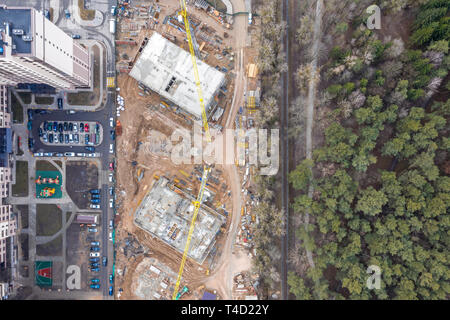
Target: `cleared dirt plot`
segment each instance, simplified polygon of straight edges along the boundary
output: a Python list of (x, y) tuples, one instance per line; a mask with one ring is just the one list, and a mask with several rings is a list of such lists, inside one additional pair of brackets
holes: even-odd
[(61, 209), (55, 204), (37, 204), (36, 223), (36, 236), (50, 236), (54, 234), (60, 230), (62, 226), (62, 221), (61, 217), (62, 213)]
[(66, 186), (67, 193), (68, 193), (72, 200), (79, 208), (84, 209), (89, 207), (89, 203), (90, 198), (88, 194), (90, 189), (98, 188), (98, 169), (97, 165), (93, 162), (81, 161), (68, 161), (66, 165)]
[(24, 104), (30, 104), (32, 99), (31, 100), (32, 96), (31, 98), (31, 93), (26, 92), (22, 92), (18, 94), (22, 100)]
[(61, 256), (62, 254), (62, 235), (60, 235), (53, 240), (44, 244), (36, 245), (36, 254), (40, 256)]
[(20, 260), (23, 261), (28, 261), (29, 257), (29, 237), (27, 233), (22, 233), (20, 234), (19, 235), (19, 239), (21, 251), (21, 255)]
[(36, 104), (45, 105), (50, 105), (54, 103), (54, 97), (48, 96), (35, 96), (35, 102)]
[(53, 164), (48, 161), (42, 160), (37, 160), (36, 163), (36, 170), (41, 171), (56, 171), (60, 169), (56, 167)]
[(19, 205), (15, 206), (15, 211), (20, 213), (20, 229), (24, 229), (28, 228), (29, 224), (28, 223), (28, 205)]
[(16, 161), (16, 184), (12, 185), (12, 195), (18, 197), (23, 197), (28, 196), (28, 162), (26, 161)]
[(11, 97), (11, 105), (13, 117), (13, 122), (16, 123), (23, 123), (23, 108), (21, 104), (14, 94), (12, 92)]

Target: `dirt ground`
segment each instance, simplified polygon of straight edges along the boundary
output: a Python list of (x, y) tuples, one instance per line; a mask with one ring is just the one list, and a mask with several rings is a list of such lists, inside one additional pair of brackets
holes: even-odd
[[(120, 73), (117, 78), (118, 93), (125, 99), (125, 111), (121, 111), (119, 119), (123, 128), (122, 135), (117, 137), (117, 163), (116, 205), (118, 214), (116, 218), (116, 238), (117, 244), (116, 269), (124, 271), (124, 276), (116, 274), (115, 284), (118, 289), (122, 289), (120, 299), (141, 299), (134, 294), (138, 275), (135, 270), (145, 257), (153, 257), (177, 273), (181, 262), (182, 254), (135, 226), (133, 222), (133, 215), (145, 195), (151, 188), (155, 176), (164, 176), (170, 179), (184, 180), (187, 184), (184, 188), (191, 188), (190, 194), (196, 196), (199, 186), (194, 170), (194, 165), (175, 165), (170, 158), (170, 146), (164, 142), (176, 128), (185, 128), (191, 130), (191, 122), (167, 109), (161, 108), (159, 96), (152, 92), (147, 96), (138, 87), (138, 83), (125, 73)], [(218, 236), (216, 245), (217, 251), (213, 259), (206, 259), (202, 266), (189, 259), (186, 262), (180, 287), (187, 285), (192, 291), (182, 299), (199, 299), (199, 288), (204, 287), (211, 290), (217, 290), (219, 297), (231, 299), (232, 277), (238, 272), (251, 269), (251, 262), (247, 252), (233, 246), (237, 231), (239, 227), (241, 203), (241, 178), (242, 170), (233, 169), (229, 166), (215, 165), (224, 175), (216, 177), (221, 181), (216, 189), (213, 184), (211, 190), (218, 193), (213, 205), (224, 205), (229, 213), (225, 228), (226, 232)], [(247, 83), (245, 79), (245, 65), (249, 62), (255, 62), (256, 49), (247, 49), (244, 54), (246, 35), (242, 30), (247, 23), (247, 18), (243, 16), (236, 20), (232, 30), (227, 29), (202, 11), (192, 9), (193, 18), (207, 23), (209, 28), (214, 29), (222, 42), (220, 50), (209, 44), (203, 48), (208, 54), (205, 63), (234, 71), (227, 74), (228, 81), (227, 93), (220, 98), (218, 105), (225, 108), (225, 112), (219, 122), (223, 127), (232, 128), (239, 106), (243, 105), (244, 94)], [(155, 31), (147, 29), (136, 30), (139, 34), (135, 39), (137, 46), (117, 45), (118, 69), (122, 68), (135, 59), (136, 53), (145, 37), (149, 37)], [(182, 33), (167, 25), (163, 25), (162, 21), (167, 14), (173, 14), (179, 7), (178, 1), (173, 0), (162, 3), (157, 30), (160, 34), (169, 33), (177, 37), (177, 45), (181, 45), (188, 49)], [(147, 253), (126, 258), (122, 249), (123, 241), (129, 234), (133, 235), (141, 245), (148, 249)], [(226, 58), (218, 59), (223, 49), (230, 46), (240, 52), (240, 59), (231, 62)], [(121, 19), (118, 38), (122, 39), (129, 38), (130, 33), (126, 30), (131, 20)], [(191, 182), (180, 170), (193, 177)], [(257, 83), (252, 81), (251, 90), (256, 89)], [(239, 81), (235, 88), (234, 80), (239, 77)], [(243, 6), (235, 11), (245, 11)], [(137, 1), (134, 5), (140, 5), (143, 1)], [(221, 187), (223, 183), (227, 184), (225, 190)], [(230, 190), (233, 197), (227, 195)], [(248, 54), (253, 57), (245, 58)], [(214, 268), (209, 270), (211, 264)], [(229, 36), (225, 37), (225, 31)]]
[(67, 161), (66, 166), (66, 181), (70, 181), (70, 183), (66, 183), (66, 189), (68, 194), (72, 200), (79, 208), (83, 209), (87, 209), (90, 203), (89, 190), (98, 188), (98, 168), (95, 162), (91, 161)]

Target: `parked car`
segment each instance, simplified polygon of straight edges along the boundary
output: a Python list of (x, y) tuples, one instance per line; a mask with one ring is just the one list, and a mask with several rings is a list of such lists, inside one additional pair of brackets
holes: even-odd
[(110, 284), (113, 284), (113, 274), (110, 274), (109, 276), (109, 280)]
[(76, 153), (76, 156), (79, 157), (85, 157), (85, 153)]
[(71, 122), (69, 122), (68, 126), (68, 130), (71, 131), (73, 131), (73, 123)]
[(89, 132), (89, 125), (87, 122), (84, 127), (84, 131), (87, 132)]
[(79, 136), (76, 132), (76, 134), (74, 134), (74, 141), (77, 145), (79, 142)]
[(48, 123), (49, 122), (45, 121), (43, 122), (43, 126), (42, 126), (44, 131), (47, 131), (48, 127)]
[(100, 247), (96, 246), (93, 247), (92, 248), (91, 246), (90, 251), (95, 251), (96, 252), (100, 251)]
[(56, 153), (55, 156), (58, 157), (62, 157), (65, 155), (62, 153)]
[[(98, 284), (92, 284), (91, 283), (90, 288), (95, 289), (99, 289), (100, 287), (100, 285)], [(94, 271), (93, 269), (92, 271)]]
[(67, 110), (67, 112), (65, 113), (70, 114), (74, 114), (77, 112), (74, 110)]
[(111, 162), (109, 165), (109, 168), (112, 172), (114, 169), (114, 162)]
[(91, 279), (91, 282), (95, 284), (100, 282), (100, 280), (96, 278), (92, 278), (94, 279)]
[(100, 194), (92, 194), (91, 197), (93, 199), (100, 199)]
[(64, 137), (65, 139), (64, 140), (67, 145), (69, 142), (69, 134), (65, 134)]
[(109, 232), (109, 240), (112, 241), (113, 241), (112, 234), (112, 232)]
[(32, 129), (32, 122), (30, 119), (27, 123), (27, 128), (30, 132)]
[(66, 152), (64, 155), (67, 157), (74, 157), (75, 155), (75, 153), (73, 152)]
[(58, 125), (58, 130), (61, 134), (64, 130), (63, 129), (63, 125), (64, 124), (60, 123)]
[(110, 132), (110, 136), (112, 140), (115, 140), (115, 130), (111, 130)]
[(99, 246), (100, 244), (100, 242), (98, 241), (93, 241), (89, 244), (91, 244), (91, 246)]
[(56, 133), (58, 130), (58, 123), (57, 122), (53, 122), (53, 131)]
[(100, 209), (100, 205), (96, 204), (90, 204), (90, 208), (93, 209)]
[(99, 272), (99, 268), (98, 267), (96, 268), (91, 268), (91, 271), (94, 272)]
[(68, 124), (69, 123), (65, 122), (63, 124), (63, 130), (66, 131), (68, 130)]
[(95, 128), (95, 132), (98, 133), (100, 128), (100, 125), (97, 123), (96, 122)]
[(28, 139), (28, 145), (30, 149), (34, 146), (34, 139), (30, 137)]
[(90, 255), (90, 257), (99, 257), (100, 255), (100, 253), (98, 252), (91, 252)]
[(91, 152), (95, 152), (95, 147), (90, 146), (86, 146), (85, 149), (86, 150)]
[(107, 257), (105, 256), (103, 256), (102, 260), (102, 264), (103, 266), (107, 266)]
[(89, 144), (90, 140), (89, 138), (89, 134), (85, 134), (85, 144)]
[(79, 127), (79, 131), (82, 132), (84, 131), (84, 124), (81, 122), (80, 121)]
[(57, 101), (58, 105), (58, 109), (63, 109), (63, 99), (62, 98), (58, 98)]
[(73, 143), (74, 142), (73, 138), (73, 134), (71, 133), (69, 133), (69, 143)]
[(110, 187), (109, 188), (109, 194), (112, 196), (114, 193), (114, 187), (112, 186)]
[(111, 154), (115, 151), (113, 150), (114, 148), (113, 144), (110, 144), (109, 153), (111, 153)]
[(73, 126), (73, 130), (76, 134), (78, 131), (78, 127), (76, 123), (74, 123)]
[(89, 192), (92, 194), (99, 194), (101, 190), (102, 189), (91, 189)]
[(113, 229), (114, 225), (114, 220), (112, 219), (110, 219), (109, 226), (110, 229)]
[(109, 201), (109, 206), (110, 208), (114, 208), (114, 201), (115, 200), (111, 199)]
[(45, 155), (43, 156), (50, 157), (54, 154), (51, 152), (47, 152), (43, 154)]
[(98, 263), (91, 263), (90, 267), (91, 265), (91, 268), (97, 268), (101, 265)]
[(110, 127), (113, 128), (114, 126), (114, 119), (111, 117), (110, 116), (109, 123)]
[(62, 143), (64, 142), (64, 136), (61, 132), (59, 135), (59, 142)]
[(49, 122), (47, 126), (47, 131), (51, 131), (53, 126), (53, 123), (51, 122)]
[(109, 175), (109, 182), (113, 182), (113, 175), (111, 172)]
[(99, 260), (99, 257), (92, 257), (94, 258), (89, 258), (89, 261), (92, 262), (99, 262), (100, 258)]
[(100, 203), (100, 199), (91, 199), (91, 201), (90, 199), (91, 203), (95, 204), (99, 204)]
[(54, 137), (52, 133), (50, 135), (49, 133), (48, 140), (49, 143), (53, 143), (53, 141)]
[(47, 142), (48, 140), (48, 136), (47, 132), (44, 132), (42, 136), (44, 142)]
[(38, 153), (34, 153), (35, 158), (36, 157), (41, 157), (45, 155), (41, 152), (36, 152)]
[(113, 286), (110, 286), (109, 289), (109, 295), (112, 296), (113, 294)]
[(79, 39), (82, 37), (78, 34), (72, 34), (72, 38), (75, 39)]
[(28, 109), (27, 112), (29, 120), (33, 120), (33, 110), (32, 109)]
[(96, 157), (96, 153), (87, 153), (86, 156), (89, 157)]
[(88, 228), (88, 231), (91, 232), (96, 232), (99, 231), (95, 228)]

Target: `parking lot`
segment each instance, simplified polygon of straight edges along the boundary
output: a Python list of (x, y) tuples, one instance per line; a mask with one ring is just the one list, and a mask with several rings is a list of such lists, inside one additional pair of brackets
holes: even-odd
[(102, 126), (96, 122), (89, 122), (85, 123), (81, 122), (72, 122), (44, 121), (40, 126), (38, 130), (39, 137), (44, 144), (48, 145), (52, 145), (56, 144), (68, 146), (74, 145), (85, 146), (86, 151), (91, 152), (95, 152), (95, 146), (97, 146), (101, 143), (103, 134)]

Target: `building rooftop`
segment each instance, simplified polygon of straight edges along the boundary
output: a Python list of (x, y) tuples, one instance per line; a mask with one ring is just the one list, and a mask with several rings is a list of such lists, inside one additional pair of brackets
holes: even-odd
[(31, 33), (31, 8), (8, 8), (0, 6), (0, 32), (6, 32), (7, 25), (5, 24), (9, 24), (9, 33), (12, 39), (12, 45), (15, 45), (15, 49), (12, 49), (12, 54), (27, 54), (31, 53), (31, 47), (32, 41), (25, 41), (23, 36), (33, 36)]
[[(194, 212), (194, 206), (190, 200), (172, 190), (168, 186), (169, 179), (161, 177), (154, 185), (144, 198), (141, 204), (135, 213), (134, 220), (135, 224), (174, 248), (180, 252), (184, 252), (193, 212)], [(222, 216), (211, 213), (201, 208), (198, 213), (193, 234), (192, 235), (188, 256), (201, 264), (207, 256), (215, 243), (215, 238), (225, 220)]]
[[(130, 73), (132, 77), (160, 95), (172, 102), (197, 118), (201, 119), (201, 109), (199, 101), (191, 57), (189, 53), (155, 32), (150, 38)], [(199, 75), (202, 87), (204, 102), (207, 110), (214, 98), (214, 96), (225, 80), (225, 74), (221, 72), (201, 61), (197, 60)]]

